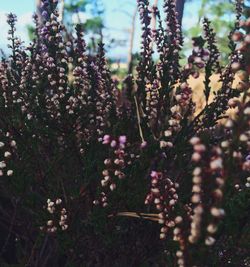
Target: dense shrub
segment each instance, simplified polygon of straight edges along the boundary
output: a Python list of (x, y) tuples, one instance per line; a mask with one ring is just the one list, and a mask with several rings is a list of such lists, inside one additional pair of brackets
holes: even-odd
[(247, 69), (248, 74), (250, 74), (250, 55), (249, 51), (250, 47), (250, 9), (249, 5), (247, 6), (245, 6), (244, 10), (245, 18), (240, 21), (241, 30), (235, 32), (233, 36), (233, 40), (240, 44), (239, 45), (238, 49), (241, 50), (244, 55), (245, 59), (246, 71)]
[[(250, 130), (250, 105), (247, 76), (239, 88), (233, 88), (235, 72), (244, 66), (244, 60), (232, 37), (240, 29), (241, 1), (236, 2), (236, 26), (229, 35), (230, 53), (228, 66), (221, 66), (214, 32), (208, 19), (203, 20), (204, 36), (193, 39), (194, 48), (184, 67), (179, 65), (180, 55), (183, 39), (176, 17), (174, 0), (164, 0), (165, 22), (156, 8), (150, 11), (148, 0), (137, 0), (142, 26), (142, 48), (136, 74), (128, 76), (122, 83), (123, 89), (119, 92), (117, 82), (112, 79), (106, 62), (103, 43), (99, 45), (98, 55), (87, 55), (81, 24), (76, 27), (75, 38), (69, 39), (58, 19), (55, 0), (42, 0), (42, 24), (35, 15), (36, 37), (26, 48), (16, 36), (15, 30), (16, 16), (8, 14), (10, 55), (2, 57), (0, 65), (0, 205), (1, 241), (0, 246), (1, 266), (201, 266), (249, 266), (249, 240)], [(188, 81), (190, 76), (197, 77), (201, 71), (205, 72), (204, 91), (206, 102), (203, 109), (197, 113)], [(220, 73), (221, 89), (214, 95), (210, 83), (212, 73)], [(151, 12), (155, 12), (158, 22), (157, 30), (150, 30)], [(235, 108), (235, 117), (228, 118), (226, 112), (230, 108)], [(160, 58), (153, 60), (153, 41)]]

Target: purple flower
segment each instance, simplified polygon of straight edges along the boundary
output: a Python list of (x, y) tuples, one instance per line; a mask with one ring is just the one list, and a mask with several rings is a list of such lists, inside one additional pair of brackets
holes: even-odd
[(117, 143), (115, 140), (112, 140), (110, 144), (110, 145), (112, 148), (116, 147)]
[(42, 14), (42, 15), (45, 19), (48, 18), (48, 12), (47, 11), (43, 11)]
[(154, 178), (158, 178), (158, 173), (156, 171), (152, 171), (151, 173), (151, 177)]
[(141, 148), (145, 148), (147, 146), (147, 142), (145, 141), (143, 141), (140, 146)]
[(119, 140), (120, 144), (125, 144), (127, 140), (127, 137), (124, 135), (123, 135), (119, 137)]
[(103, 144), (109, 144), (110, 142), (110, 135), (104, 135), (103, 140)]

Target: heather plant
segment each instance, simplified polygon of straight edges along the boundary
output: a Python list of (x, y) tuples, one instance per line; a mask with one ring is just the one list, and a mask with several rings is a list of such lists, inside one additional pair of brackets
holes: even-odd
[[(215, 34), (208, 19), (203, 20), (203, 37), (193, 38), (193, 50), (183, 67), (179, 64), (183, 39), (176, 15), (174, 0), (164, 0), (165, 21), (157, 9), (149, 9), (149, 0), (137, 0), (142, 28), (142, 43), (140, 57), (136, 70), (123, 81), (121, 90), (117, 90), (117, 82), (113, 80), (107, 64), (104, 45), (100, 43), (97, 55), (88, 55), (81, 25), (76, 26), (74, 37), (66, 38), (65, 27), (58, 21), (57, 0), (42, 0), (40, 22), (35, 14), (35, 38), (26, 48), (18, 38), (15, 31), (16, 15), (8, 14), (10, 56), (2, 56), (0, 67), (0, 191), (1, 235), (0, 244), (1, 266), (201, 266), (249, 266), (249, 212), (250, 160), (250, 118), (249, 81), (245, 80), (241, 87), (234, 88), (233, 83), (236, 72), (245, 66), (245, 59), (235, 41), (235, 33), (239, 31), (243, 2), (236, 0), (236, 23), (229, 36), (229, 62), (225, 67), (220, 64)], [(200, 71), (205, 71), (204, 89), (205, 101), (204, 108), (198, 112), (192, 99), (193, 89), (189, 84), (189, 77), (198, 78)], [(220, 74), (220, 88), (215, 94), (209, 80), (213, 73)], [(158, 18), (158, 27), (152, 31), (150, 27), (153, 11)], [(236, 110), (233, 118), (226, 115), (229, 109)], [(159, 56), (158, 61), (153, 58), (154, 46)]]
[(241, 50), (244, 55), (245, 59), (245, 63), (246, 71), (248, 73), (242, 73), (242, 78), (243, 80), (247, 80), (247, 77), (244, 76), (248, 76), (250, 72), (249, 67), (249, 47), (250, 42), (249, 33), (250, 22), (249, 15), (250, 9), (249, 5), (247, 6), (245, 6), (245, 12), (243, 13), (244, 15), (241, 20), (240, 23), (240, 29), (234, 33), (233, 38), (233, 39), (238, 45), (238, 49)]

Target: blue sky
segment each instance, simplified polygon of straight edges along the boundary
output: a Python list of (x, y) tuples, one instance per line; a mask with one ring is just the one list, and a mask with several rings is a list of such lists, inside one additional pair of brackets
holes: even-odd
[[(111, 36), (116, 39), (128, 40), (129, 37), (128, 30), (131, 24), (129, 16), (125, 14), (122, 10), (126, 10), (126, 12), (132, 14), (135, 8), (136, 4), (136, 0), (103, 0), (104, 5), (105, 9), (105, 15), (104, 19), (107, 29), (105, 34)], [(27, 34), (27, 25), (32, 23), (32, 15), (35, 10), (35, 0), (0, 0), (0, 30), (1, 34), (0, 43), (0, 48), (5, 49), (6, 43), (6, 37), (8, 28), (5, 22), (5, 17), (7, 13), (11, 12), (15, 13), (18, 17), (17, 31), (19, 36), (23, 41), (28, 42), (29, 40)], [(197, 23), (198, 12), (201, 2), (200, 0), (195, 0), (186, 3), (184, 15), (183, 25), (186, 30), (191, 27)], [(122, 57), (126, 56), (127, 46), (114, 48), (109, 51), (109, 55), (117, 57)], [(137, 16), (136, 31), (136, 35), (134, 49), (136, 52), (139, 48), (140, 42), (140, 26), (138, 17)], [(159, 0), (159, 6), (163, 6), (162, 5), (163, 0)]]

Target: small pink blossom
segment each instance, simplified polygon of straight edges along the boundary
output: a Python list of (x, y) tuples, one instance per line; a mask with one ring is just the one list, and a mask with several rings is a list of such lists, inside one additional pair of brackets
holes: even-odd
[(125, 144), (127, 140), (127, 137), (124, 135), (123, 135), (119, 137), (119, 140), (120, 144)]

